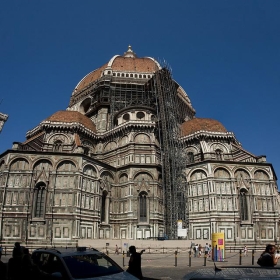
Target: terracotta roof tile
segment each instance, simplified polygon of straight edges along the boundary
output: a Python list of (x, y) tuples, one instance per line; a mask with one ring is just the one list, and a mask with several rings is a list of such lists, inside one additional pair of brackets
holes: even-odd
[(92, 120), (79, 112), (75, 111), (58, 111), (46, 119), (44, 120), (46, 121), (55, 122), (74, 123), (79, 123), (83, 125), (94, 132), (96, 132), (96, 127)]
[(153, 73), (158, 70), (159, 70), (157, 65), (156, 64), (152, 59), (148, 58), (137, 58), (118, 56), (120, 57), (116, 57), (112, 65), (112, 69), (118, 71), (140, 72)]
[(91, 72), (82, 79), (77, 86), (75, 90), (79, 91), (88, 85), (96, 80), (97, 80), (102, 76), (102, 72), (104, 71), (107, 66), (107, 63), (99, 68)]
[(181, 126), (181, 131), (183, 136), (186, 136), (194, 133), (201, 130), (212, 132), (227, 132), (226, 128), (218, 121), (213, 119), (203, 118), (194, 118), (194, 119), (184, 122)]

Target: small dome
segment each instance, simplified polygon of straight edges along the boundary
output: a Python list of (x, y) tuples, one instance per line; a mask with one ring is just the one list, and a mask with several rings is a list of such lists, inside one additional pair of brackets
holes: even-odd
[(73, 95), (81, 90), (87, 86), (91, 83), (97, 80), (103, 76), (105, 70), (113, 72), (126, 72), (131, 73), (150, 74), (154, 73), (161, 68), (159, 63), (155, 59), (148, 57), (138, 58), (134, 52), (132, 51), (131, 46), (128, 46), (128, 50), (122, 55), (116, 55), (111, 58), (109, 62), (97, 69), (91, 72), (84, 77), (77, 85), (74, 90)]
[(75, 111), (58, 111), (43, 121), (44, 122), (53, 122), (72, 123), (77, 123), (81, 124), (88, 129), (94, 132), (96, 132), (96, 128), (95, 124), (91, 121), (92, 120), (79, 112)]
[(203, 118), (195, 118), (184, 122), (181, 126), (182, 136), (186, 136), (202, 130), (202, 131), (217, 132), (227, 132), (226, 128), (218, 121), (213, 119)]

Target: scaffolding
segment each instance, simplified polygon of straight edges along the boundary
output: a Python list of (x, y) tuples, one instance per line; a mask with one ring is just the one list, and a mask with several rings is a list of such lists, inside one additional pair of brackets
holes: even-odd
[[(129, 108), (148, 108), (155, 114), (157, 137), (159, 141), (159, 150), (161, 157), (161, 169), (163, 181), (163, 198), (165, 209), (165, 222), (166, 234), (170, 240), (178, 238), (177, 231), (177, 221), (182, 220), (184, 225), (188, 226), (188, 214), (186, 202), (186, 180), (183, 172), (186, 166), (186, 158), (182, 141), (180, 127), (185, 120), (192, 118), (195, 113), (187, 99), (182, 93), (178, 93), (178, 85), (172, 78), (171, 72), (167, 66), (155, 72), (151, 79), (142, 80), (122, 78), (109, 76), (104, 76), (86, 89), (86, 91), (79, 93), (80, 96), (90, 94), (92, 97), (91, 106), (91, 110), (96, 112), (99, 106), (108, 106), (108, 130), (112, 129), (117, 126), (116, 117), (120, 112)], [(75, 103), (74, 97), (70, 103)]]
[(180, 98), (178, 97), (176, 85), (171, 76), (170, 69), (164, 68), (156, 72), (151, 83), (153, 90), (156, 94), (157, 113), (159, 122), (158, 123), (158, 136), (159, 138), (162, 162), (162, 169), (164, 186), (165, 218), (166, 233), (170, 239), (175, 239), (178, 237), (177, 232), (177, 224), (178, 220), (182, 220), (186, 225), (187, 221), (186, 200), (186, 181), (183, 172), (186, 165), (186, 158), (184, 154), (183, 142), (180, 140), (181, 134), (180, 126), (183, 117)]

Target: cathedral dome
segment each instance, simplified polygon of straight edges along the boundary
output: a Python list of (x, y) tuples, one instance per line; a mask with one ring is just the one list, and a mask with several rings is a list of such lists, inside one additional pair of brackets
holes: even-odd
[[(131, 48), (131, 46), (128, 46), (128, 50), (122, 55), (116, 55), (111, 58), (110, 61), (99, 68), (91, 72), (84, 77), (77, 85), (74, 90), (72, 95), (78, 92), (100, 78), (105, 75), (111, 75), (117, 77), (129, 78), (133, 77), (145, 79), (150, 77), (147, 76), (154, 73), (161, 68), (160, 64), (153, 58), (149, 57), (138, 58)], [(141, 74), (146, 76), (140, 77), (136, 74)]]
[(43, 121), (43, 123), (46, 122), (65, 123), (77, 123), (82, 125), (86, 128), (94, 132), (96, 132), (96, 128), (95, 124), (91, 121), (92, 120), (79, 112), (75, 111), (58, 111)]
[(200, 131), (219, 132), (227, 132), (226, 128), (218, 121), (213, 119), (205, 118), (194, 118), (185, 122), (181, 125), (182, 136), (187, 136), (196, 132)]

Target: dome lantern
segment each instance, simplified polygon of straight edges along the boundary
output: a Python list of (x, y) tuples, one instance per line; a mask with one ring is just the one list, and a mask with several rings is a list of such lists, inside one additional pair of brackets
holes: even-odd
[(138, 57), (135, 55), (137, 54), (133, 52), (131, 45), (130, 46), (129, 44), (128, 49), (124, 54), (124, 57), (129, 57), (134, 58)]

